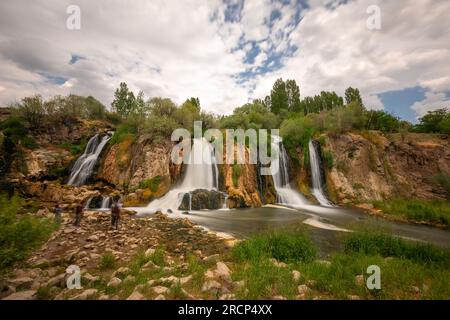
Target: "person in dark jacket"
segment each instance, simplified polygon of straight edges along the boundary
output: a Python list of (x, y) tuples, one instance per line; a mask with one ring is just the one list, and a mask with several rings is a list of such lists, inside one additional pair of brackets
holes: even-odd
[(56, 204), (54, 210), (54, 219), (57, 224), (60, 224), (61, 222), (62, 208), (58, 205), (60, 204)]
[(80, 205), (78, 205), (75, 209), (75, 216), (74, 225), (78, 227), (79, 227), (83, 216), (83, 207)]
[(112, 205), (111, 210), (111, 226), (115, 228), (115, 229), (119, 229), (118, 228), (120, 217), (120, 207), (118, 203), (116, 202)]

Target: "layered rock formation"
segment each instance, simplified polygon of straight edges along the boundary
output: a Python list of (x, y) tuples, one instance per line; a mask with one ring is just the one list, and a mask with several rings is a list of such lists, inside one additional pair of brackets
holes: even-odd
[(326, 148), (332, 151), (334, 166), (328, 175), (329, 187), (339, 203), (358, 201), (387, 199), (397, 197), (427, 199), (444, 199), (448, 196), (445, 190), (435, 182), (434, 177), (440, 174), (450, 176), (450, 137), (442, 136), (410, 133), (403, 137), (399, 134), (385, 136), (375, 132), (370, 132), (364, 135), (351, 133), (328, 137)]

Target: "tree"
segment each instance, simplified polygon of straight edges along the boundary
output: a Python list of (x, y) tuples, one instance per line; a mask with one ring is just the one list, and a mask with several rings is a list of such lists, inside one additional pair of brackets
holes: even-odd
[(286, 83), (286, 89), (288, 101), (288, 110), (291, 112), (300, 112), (300, 90), (298, 85), (297, 85), (295, 80), (287, 80)]
[(44, 119), (45, 111), (43, 105), (43, 100), (41, 95), (36, 95), (31, 97), (26, 97), (22, 99), (22, 103), (18, 107), (20, 115), (29, 123), (32, 129), (36, 129), (40, 127), (43, 117)]
[(191, 97), (189, 100), (188, 98), (186, 102), (189, 102), (196, 107), (197, 107), (198, 111), (200, 111), (201, 110), (200, 101), (198, 97), (197, 98)]
[(433, 111), (430, 111), (424, 116), (419, 119), (419, 124), (414, 127), (415, 131), (423, 132), (446, 133), (450, 133), (449, 127), (450, 119), (450, 113), (449, 109), (445, 108), (441, 108)]
[(286, 85), (284, 81), (280, 78), (281, 79), (277, 79), (271, 91), (270, 97), (271, 103), (271, 111), (275, 114), (281, 114), (283, 110), (287, 110), (288, 108), (288, 96), (286, 90)]
[(123, 117), (126, 117), (131, 114), (136, 112), (136, 99), (133, 92), (129, 90), (127, 84), (121, 81), (119, 88), (115, 90), (114, 99), (112, 103), (113, 110)]
[(345, 98), (346, 104), (350, 104), (352, 102), (356, 102), (360, 104), (362, 106), (364, 106), (361, 98), (359, 89), (350, 87), (346, 89), (345, 94)]

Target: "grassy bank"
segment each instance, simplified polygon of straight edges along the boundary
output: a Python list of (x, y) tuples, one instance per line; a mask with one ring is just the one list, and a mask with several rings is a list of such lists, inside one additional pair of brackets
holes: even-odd
[(436, 224), (444, 226), (448, 228), (450, 225), (450, 204), (448, 201), (440, 200), (434, 200), (428, 201), (407, 199), (394, 199), (392, 200), (376, 201), (372, 202), (375, 207), (383, 211), (383, 213), (415, 222), (423, 222), (431, 224)]
[[(233, 276), (236, 281), (243, 281), (246, 285), (237, 291), (237, 297), (245, 299), (263, 299), (281, 296), (291, 299), (299, 298), (366, 299), (450, 299), (448, 287), (450, 280), (450, 252), (432, 245), (409, 242), (385, 233), (368, 231), (353, 233), (343, 237), (344, 251), (335, 253), (328, 262), (316, 260), (314, 246), (302, 231), (288, 231), (259, 235), (240, 243), (233, 249), (232, 254), (235, 263)], [(369, 265), (378, 265), (381, 270), (381, 290), (370, 290), (366, 288), (365, 281), (369, 275), (366, 271)], [(298, 288), (301, 284), (305, 294), (299, 295)], [(299, 276), (295, 281), (292, 274), (299, 271)]]
[(25, 259), (28, 255), (48, 238), (56, 226), (53, 222), (48, 219), (33, 216), (29, 214), (19, 214), (22, 204), (22, 200), (16, 196), (10, 199), (3, 195), (0, 195), (0, 274), (6, 271), (17, 262)]

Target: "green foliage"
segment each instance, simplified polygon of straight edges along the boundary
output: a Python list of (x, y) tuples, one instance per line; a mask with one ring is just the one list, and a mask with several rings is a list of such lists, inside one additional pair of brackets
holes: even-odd
[(132, 114), (137, 112), (138, 108), (138, 102), (133, 92), (129, 90), (127, 84), (122, 81), (119, 86), (116, 90), (114, 95), (114, 99), (112, 103), (112, 107), (115, 112), (123, 117), (126, 117)]
[(51, 233), (55, 228), (54, 223), (44, 218), (40, 218), (27, 214), (19, 215), (18, 212), (22, 205), (22, 200), (15, 196), (9, 200), (5, 195), (0, 195), (0, 270), (10, 267), (16, 262), (24, 259), (36, 248), (49, 237)]
[(107, 252), (103, 254), (100, 260), (98, 268), (101, 270), (110, 270), (116, 267), (116, 263), (117, 264), (115, 256), (111, 252)]
[(25, 126), (23, 119), (15, 116), (13, 116), (0, 123), (0, 129), (6, 137), (7, 137), (15, 144), (20, 144), (25, 147), (32, 149), (38, 146), (36, 142), (33, 138), (28, 135), (28, 131)]
[(344, 240), (344, 249), (346, 253), (353, 253), (351, 252), (362, 253), (368, 255), (379, 255), (383, 257), (396, 257), (410, 260), (418, 263), (435, 264), (439, 264), (450, 268), (450, 250), (437, 247), (430, 244), (408, 241), (398, 237), (393, 236), (382, 231), (370, 230), (368, 231), (349, 233)]
[(156, 177), (142, 181), (139, 184), (139, 188), (142, 189), (149, 189), (153, 192), (156, 192), (158, 189), (159, 185), (161, 181), (161, 176), (156, 176)]
[(298, 117), (284, 120), (281, 125), (280, 132), (281, 137), (282, 135), (284, 146), (292, 159), (299, 162), (303, 159), (298, 159), (297, 151), (296, 150), (297, 146), (301, 147), (303, 151), (305, 156), (304, 160), (306, 160), (305, 165), (309, 162), (309, 152), (308, 145), (309, 141), (317, 129), (314, 124), (311, 117), (296, 116)]
[(407, 218), (408, 219), (416, 221), (425, 221), (433, 223), (439, 223), (448, 226), (450, 225), (450, 205), (448, 201), (434, 200), (429, 201), (412, 199), (391, 199), (393, 200), (375, 201), (373, 202), (374, 206), (380, 209), (385, 213)]
[(388, 113), (384, 111), (368, 111), (368, 116), (367, 114), (368, 119), (367, 130), (379, 130), (385, 132), (397, 132), (404, 124), (404, 122), (400, 121), (399, 118), (395, 117)]
[(439, 133), (450, 134), (450, 110), (447, 108), (444, 108), (430, 111), (424, 116), (419, 119), (419, 124), (413, 127), (413, 130), (417, 132), (435, 133)]
[(323, 154), (323, 158), (326, 164), (328, 169), (330, 170), (332, 169), (334, 164), (333, 161), (333, 156), (330, 150), (324, 150), (322, 156)]
[(439, 185), (446, 190), (447, 195), (450, 196), (450, 177), (443, 173), (439, 173), (433, 177), (433, 181)]
[(316, 249), (305, 233), (299, 230), (277, 231), (256, 235), (249, 239), (239, 243), (234, 247), (232, 252), (233, 256), (237, 261), (258, 260), (266, 258), (273, 258), (283, 262), (308, 262), (313, 260), (316, 255)]
[(238, 181), (240, 177), (242, 174), (243, 169), (242, 165), (237, 164), (233, 164), (232, 169), (232, 179), (234, 187), (238, 187)]
[(122, 142), (126, 140), (124, 139), (130, 138), (134, 139), (138, 129), (136, 125), (133, 121), (129, 120), (125, 121), (125, 122), (118, 126), (115, 132), (110, 141), (112, 145), (121, 143)]
[(359, 89), (350, 87), (346, 89), (345, 94), (345, 98), (346, 104), (356, 103), (362, 106), (363, 106), (363, 104)]

